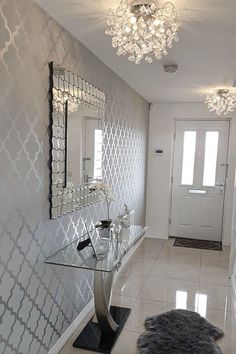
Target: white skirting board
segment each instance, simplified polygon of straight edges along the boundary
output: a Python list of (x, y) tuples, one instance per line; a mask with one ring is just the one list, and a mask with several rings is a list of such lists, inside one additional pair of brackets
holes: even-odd
[(48, 354), (58, 354), (73, 334), (78, 328), (81, 324), (81, 323), (85, 321), (87, 317), (91, 315), (92, 316), (94, 312), (94, 300), (92, 299), (81, 312), (67, 329), (49, 351)]
[[(94, 308), (94, 299), (92, 299), (86, 306), (72, 323), (62, 335), (49, 351), (48, 354), (58, 354), (61, 350), (78, 328), (88, 317), (91, 318), (94, 313), (95, 309)], [(145, 233), (140, 240), (127, 255), (123, 258), (122, 263), (122, 264), (119, 269), (115, 274), (114, 279), (115, 281), (119, 274), (137, 250), (141, 245), (145, 238)]]
[(161, 240), (168, 240), (169, 238), (169, 236), (158, 235), (154, 234), (156, 235), (152, 234), (147, 234), (146, 238), (156, 239)]

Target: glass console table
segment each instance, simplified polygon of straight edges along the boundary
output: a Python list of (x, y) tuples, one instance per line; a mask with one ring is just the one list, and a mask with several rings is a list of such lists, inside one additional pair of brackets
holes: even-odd
[(45, 263), (56, 265), (90, 270), (94, 271), (94, 299), (97, 322), (90, 321), (73, 344), (74, 347), (104, 353), (110, 353), (121, 332), (124, 325), (130, 313), (131, 309), (122, 307), (110, 306), (114, 274), (119, 267), (124, 257), (142, 237), (146, 231), (147, 227), (133, 225), (126, 229), (122, 229), (119, 237), (110, 239), (100, 239), (96, 230), (92, 230), (89, 234), (92, 241), (93, 247), (90, 245), (79, 251), (77, 249), (78, 239), (45, 260)]

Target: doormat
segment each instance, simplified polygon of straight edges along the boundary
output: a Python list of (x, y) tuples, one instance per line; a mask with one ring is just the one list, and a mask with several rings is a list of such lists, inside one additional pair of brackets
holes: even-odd
[(199, 240), (193, 239), (184, 238), (180, 238), (176, 237), (173, 246), (178, 247), (183, 247), (201, 249), (207, 250), (222, 251), (222, 242), (214, 241)]
[(162, 314), (146, 318), (145, 325), (146, 332), (139, 337), (137, 343), (138, 348), (141, 354), (174, 354), (172, 353), (191, 354), (195, 353), (202, 354), (206, 353), (217, 354), (223, 354), (219, 346), (217, 345), (216, 340), (222, 338), (224, 334), (221, 329), (213, 325), (197, 313), (186, 310), (173, 310)]

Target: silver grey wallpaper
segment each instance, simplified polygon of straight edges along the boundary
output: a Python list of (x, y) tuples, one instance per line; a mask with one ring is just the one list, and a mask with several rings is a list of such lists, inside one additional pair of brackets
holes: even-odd
[(124, 202), (136, 210), (136, 224), (144, 224), (145, 211), (146, 156), (147, 146), (149, 109), (148, 103), (112, 72), (82, 45), (30, 0), (0, 0), (0, 187), (0, 353), (46, 353), (89, 301), (92, 295), (93, 279), (92, 273), (43, 265), (45, 257), (75, 239), (83, 232), (82, 219), (86, 220), (88, 224), (95, 224), (102, 216), (102, 206), (98, 204), (53, 220), (49, 220), (49, 172), (48, 168), (49, 150), (48, 128), (49, 122), (48, 101), (47, 96), (49, 81), (48, 62), (53, 61), (76, 73), (105, 92), (107, 103), (105, 130), (106, 137), (105, 162), (105, 174), (107, 182), (112, 184), (117, 199), (113, 204), (113, 216), (117, 215), (123, 208)]

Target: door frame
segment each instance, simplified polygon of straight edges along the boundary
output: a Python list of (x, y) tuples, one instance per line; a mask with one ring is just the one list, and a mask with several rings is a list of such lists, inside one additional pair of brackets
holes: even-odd
[(171, 162), (170, 188), (169, 199), (169, 205), (168, 226), (168, 238), (170, 237), (171, 215), (172, 211), (173, 197), (173, 184), (174, 162), (175, 149), (176, 135), (177, 123), (178, 121), (195, 122), (205, 122), (209, 121), (211, 122), (218, 121), (223, 121), (228, 122), (229, 125), (227, 142), (226, 165), (227, 163), (225, 178), (225, 186), (223, 202), (222, 218), (221, 229), (221, 242), (223, 242), (223, 237), (224, 219), (225, 203), (227, 187), (227, 181), (229, 173), (228, 174), (229, 168), (229, 144), (231, 128), (231, 124), (232, 118), (204, 118), (196, 118), (198, 119), (192, 118), (174, 118), (174, 130), (172, 136)]

